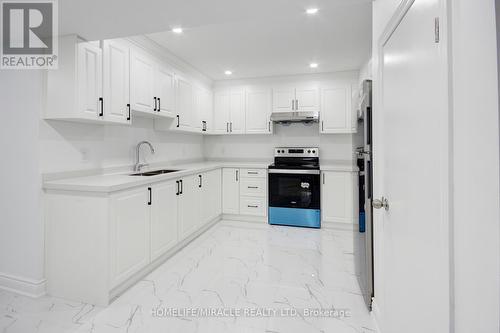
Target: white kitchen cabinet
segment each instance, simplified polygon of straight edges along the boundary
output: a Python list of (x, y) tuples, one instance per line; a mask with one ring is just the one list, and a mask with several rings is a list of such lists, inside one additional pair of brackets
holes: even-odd
[(214, 121), (213, 132), (215, 134), (220, 134), (229, 133), (230, 111), (230, 95), (229, 91), (218, 91), (214, 93), (214, 108), (213, 123)]
[(273, 88), (273, 97), (272, 108), (273, 112), (304, 112), (319, 111), (320, 108), (319, 103), (319, 91), (317, 87), (314, 86), (310, 87), (303, 87), (297, 88), (283, 87)]
[(155, 87), (156, 91), (155, 95), (157, 98), (157, 112), (162, 116), (171, 118), (175, 118), (175, 76), (173, 70), (163, 63), (159, 63), (156, 70), (155, 75), (156, 86)]
[(200, 179), (200, 185), (202, 190), (201, 205), (201, 223), (205, 224), (213, 220), (222, 213), (222, 186), (221, 169), (210, 171), (199, 175)]
[(212, 124), (212, 99), (211, 92), (207, 89), (200, 86), (194, 87), (193, 104), (194, 121), (192, 126), (196, 131), (201, 132), (208, 132), (210, 127), (214, 124)]
[(146, 266), (150, 260), (149, 242), (150, 232), (149, 226), (150, 212), (148, 204), (149, 201), (147, 188), (140, 188), (126, 191), (116, 194), (111, 198), (110, 209), (110, 221), (111, 277), (111, 286), (113, 287), (118, 285), (126, 280)]
[(239, 185), (240, 177), (240, 170), (233, 168), (223, 168), (222, 175), (222, 192), (223, 196), (222, 205), (222, 210), (224, 214), (239, 214), (240, 206), (240, 189)]
[(245, 133), (245, 91), (237, 88), (224, 90), (214, 92), (214, 128), (213, 133), (218, 134), (241, 134)]
[(272, 103), (271, 93), (270, 89), (246, 89), (246, 108), (245, 125), (247, 134), (272, 134), (272, 129), (273, 127), (270, 119)]
[(104, 119), (114, 122), (127, 124), (131, 123), (130, 92), (130, 81), (129, 77), (130, 73), (130, 47), (126, 42), (118, 40), (105, 40), (103, 43), (103, 90), (104, 102)]
[(170, 181), (152, 185), (151, 210), (151, 261), (155, 260), (165, 253), (177, 243), (178, 239), (178, 213), (177, 190), (177, 185), (176, 181)]
[(236, 90), (232, 90), (230, 94), (230, 123), (229, 130), (230, 128), (230, 133), (235, 134), (241, 134), (245, 133), (245, 91), (242, 89), (238, 89)]
[(357, 130), (357, 120), (352, 105), (352, 91), (350, 85), (341, 86), (323, 87), (321, 90), (321, 102), (320, 125), (320, 132), (324, 134), (349, 133), (355, 133)]
[(176, 121), (173, 128), (177, 130), (194, 131), (194, 123), (193, 100), (193, 88), (191, 82), (186, 78), (178, 75), (176, 78)]
[(156, 113), (157, 103), (155, 93), (155, 77), (156, 61), (152, 56), (137, 48), (132, 48), (130, 58), (130, 86), (131, 108), (136, 114), (151, 115)]
[(104, 101), (103, 90), (103, 66), (102, 51), (97, 42), (85, 42), (73, 35), (60, 38), (59, 42), (60, 54), (58, 70), (50, 70), (46, 72), (44, 119), (73, 121), (97, 123), (123, 123), (122, 118), (107, 117), (106, 113), (107, 101)]
[(322, 171), (321, 178), (321, 208), (322, 222), (331, 223), (338, 223), (352, 226), (357, 223), (357, 216), (358, 212), (357, 201), (357, 172), (337, 171)]
[(179, 224), (179, 238), (180, 240), (184, 239), (193, 233), (198, 227), (200, 225), (201, 213), (200, 205), (201, 201), (201, 188), (199, 188), (199, 179), (198, 175), (193, 175), (182, 178), (180, 181), (180, 189), (178, 197), (179, 211), (178, 226)]

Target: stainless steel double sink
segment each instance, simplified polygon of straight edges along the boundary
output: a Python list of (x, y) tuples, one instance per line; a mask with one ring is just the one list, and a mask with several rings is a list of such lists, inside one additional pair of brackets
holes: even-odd
[(181, 170), (172, 170), (164, 169), (162, 170), (157, 170), (144, 172), (138, 173), (130, 174), (130, 176), (152, 176), (164, 174), (180, 171)]

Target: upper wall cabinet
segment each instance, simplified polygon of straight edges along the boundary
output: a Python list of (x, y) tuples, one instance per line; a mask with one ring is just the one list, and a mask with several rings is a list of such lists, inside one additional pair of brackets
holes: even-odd
[(213, 97), (211, 91), (203, 87), (199, 86), (195, 86), (193, 90), (193, 104), (194, 119), (193, 126), (197, 131), (206, 132), (211, 132), (213, 125), (212, 117), (213, 119)]
[(319, 92), (317, 87), (307, 87), (295, 88), (285, 87), (281, 88), (277, 88), (273, 89), (273, 112), (289, 112), (294, 111), (298, 112), (315, 111), (319, 111)]
[(125, 123), (129, 123), (131, 119), (130, 110), (130, 89), (129, 70), (130, 46), (125, 41), (109, 40), (103, 41), (103, 92), (106, 112), (104, 117), (115, 122)]
[[(128, 70), (122, 71), (125, 67), (122, 62), (127, 62), (127, 49), (117, 44), (105, 44), (104, 61), (103, 66), (103, 53), (97, 42), (84, 42), (73, 35), (62, 37), (59, 42), (60, 48), (59, 69), (46, 72), (46, 100), (44, 114), (44, 119), (53, 119), (100, 123), (111, 123), (126, 124), (130, 123), (128, 108)], [(112, 56), (115, 60), (111, 69), (108, 61)]]
[(271, 89), (247, 89), (246, 94), (246, 114), (245, 118), (246, 126), (246, 134), (271, 134), (273, 129), (272, 123), (270, 119), (271, 111)]
[(320, 132), (326, 134), (332, 134), (355, 133), (357, 130), (356, 122), (357, 122), (352, 105), (352, 90), (351, 85), (340, 86), (322, 87), (321, 92), (321, 102), (320, 125)]
[(176, 113), (177, 122), (174, 128), (182, 130), (193, 130), (195, 126), (195, 116), (193, 110), (193, 88), (191, 83), (188, 79), (181, 76), (176, 76), (176, 105), (177, 115)]
[(213, 120), (214, 124), (213, 131), (214, 134), (241, 134), (245, 133), (245, 91), (242, 89), (225, 89), (214, 92), (214, 101)]
[(131, 49), (130, 64), (130, 84), (131, 108), (134, 114), (145, 116), (174, 118), (174, 97), (175, 81), (173, 71), (154, 57), (138, 48)]

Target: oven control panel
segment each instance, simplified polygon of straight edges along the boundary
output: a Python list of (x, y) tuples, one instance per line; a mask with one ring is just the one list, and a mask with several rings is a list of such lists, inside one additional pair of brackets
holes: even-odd
[(277, 157), (319, 157), (319, 148), (317, 147), (277, 147), (276, 149), (275, 147), (275, 152), (274, 156)]

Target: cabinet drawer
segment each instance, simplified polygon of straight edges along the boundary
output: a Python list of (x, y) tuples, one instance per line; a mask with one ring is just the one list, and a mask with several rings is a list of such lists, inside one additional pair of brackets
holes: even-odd
[(255, 179), (249, 178), (247, 179), (242, 179), (240, 183), (240, 194), (243, 196), (247, 196), (264, 197), (266, 196), (267, 186), (267, 181), (265, 178), (261, 179)]
[(265, 216), (267, 216), (266, 206), (266, 198), (241, 197), (240, 202), (240, 214), (242, 215)]
[(242, 179), (243, 178), (266, 178), (267, 172), (267, 170), (265, 169), (240, 169)]

